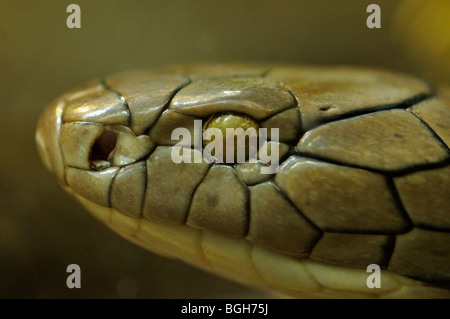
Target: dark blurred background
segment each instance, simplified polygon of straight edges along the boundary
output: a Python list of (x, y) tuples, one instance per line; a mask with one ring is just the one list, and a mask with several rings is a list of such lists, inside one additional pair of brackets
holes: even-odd
[[(37, 154), (34, 139), (36, 122), (43, 107), (60, 94), (89, 79), (130, 69), (196, 62), (263, 60), (309, 64), (355, 64), (377, 66), (414, 74), (438, 84), (450, 82), (450, 0), (425, 1), (417, 0), (394, 1), (366, 0), (284, 0), (160, 1), (118, 0), (114, 1), (33, 1), (1, 0), (0, 5), (0, 92), (3, 97), (0, 109), (0, 298), (129, 298), (180, 298), (265, 297), (265, 294), (199, 271), (189, 266), (157, 256), (129, 243), (92, 218), (80, 205), (60, 188), (55, 177), (45, 170)], [(66, 266), (72, 263), (80, 264), (82, 272), (82, 288), (70, 290), (66, 286)], [(81, 29), (67, 29), (66, 24), (66, 7), (73, 2), (81, 7)], [(371, 2), (381, 6), (381, 29), (368, 29), (366, 8)]]

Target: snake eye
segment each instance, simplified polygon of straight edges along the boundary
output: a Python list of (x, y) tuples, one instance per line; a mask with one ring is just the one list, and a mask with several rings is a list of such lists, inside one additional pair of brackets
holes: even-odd
[[(216, 159), (229, 163), (243, 162), (252, 156), (256, 157), (259, 125), (253, 118), (243, 114), (233, 113), (223, 113), (214, 115), (203, 125), (203, 142), (205, 149), (211, 150), (211, 155)], [(209, 144), (214, 142), (215, 145), (213, 149)], [(222, 137), (222, 142), (215, 140)]]

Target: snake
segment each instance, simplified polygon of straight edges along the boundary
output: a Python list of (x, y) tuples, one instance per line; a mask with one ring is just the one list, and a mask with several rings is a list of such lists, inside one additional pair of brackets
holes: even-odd
[[(62, 187), (79, 201), (93, 216), (128, 240), (157, 254), (179, 260), (204, 270), (250, 286), (277, 292), (283, 296), (297, 298), (450, 298), (450, 88), (445, 86), (437, 87), (412, 75), (371, 67), (340, 65), (313, 66), (270, 63), (223, 63), (178, 65), (119, 73), (93, 80), (58, 97), (44, 109), (37, 124), (36, 137), (37, 148), (45, 166), (55, 174)], [(279, 165), (273, 174), (261, 173), (268, 163), (260, 159), (239, 161), (207, 161), (202, 153), (208, 143), (195, 144), (202, 132), (211, 127), (221, 130), (243, 128), (266, 129), (266, 144), (258, 146), (258, 155), (263, 146), (273, 150)], [(183, 143), (183, 155), (194, 157), (199, 155), (200, 161), (174, 162), (171, 154), (180, 142), (172, 134), (177, 127), (193, 135)], [(200, 134), (196, 127), (196, 120), (202, 123)], [(223, 144), (223, 152), (231, 151), (227, 144)]]

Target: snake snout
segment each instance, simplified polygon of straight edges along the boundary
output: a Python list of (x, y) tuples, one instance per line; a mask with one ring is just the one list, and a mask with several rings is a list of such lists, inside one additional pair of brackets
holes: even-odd
[(45, 129), (44, 125), (41, 120), (39, 122), (35, 137), (38, 153), (45, 165), (48, 170), (52, 171), (52, 168), (49, 156), (49, 148), (47, 144), (46, 145), (45, 132), (44, 134)]
[(48, 169), (56, 174), (62, 182), (64, 179), (64, 165), (60, 150), (59, 137), (59, 132), (61, 127), (63, 106), (63, 102), (60, 100), (56, 100), (45, 109), (38, 122), (35, 138), (38, 152), (44, 163), (47, 168)]

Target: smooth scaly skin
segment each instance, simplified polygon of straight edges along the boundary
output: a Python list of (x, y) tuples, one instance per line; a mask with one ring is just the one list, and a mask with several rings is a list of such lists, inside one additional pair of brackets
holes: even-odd
[[(177, 67), (151, 72), (142, 72), (112, 76), (64, 95), (46, 109), (38, 125), (37, 142), (42, 157), (48, 168), (54, 171), (66, 189), (77, 197), (90, 212), (125, 237), (155, 252), (181, 259), (204, 269), (250, 284), (271, 288), (296, 297), (450, 297), (450, 208), (448, 199), (450, 186), (450, 97), (432, 91), (427, 84), (413, 78), (381, 71), (341, 67), (320, 68), (264, 65), (216, 65)], [(171, 147), (177, 142), (170, 139), (171, 131), (179, 126), (192, 130), (194, 119), (206, 120), (219, 113), (229, 116), (238, 113), (251, 117), (262, 127), (280, 129), (280, 167), (275, 176), (259, 174), (260, 164), (212, 165), (207, 163), (174, 164), (170, 156)], [(381, 288), (368, 289), (366, 266), (375, 263), (382, 267)]]

